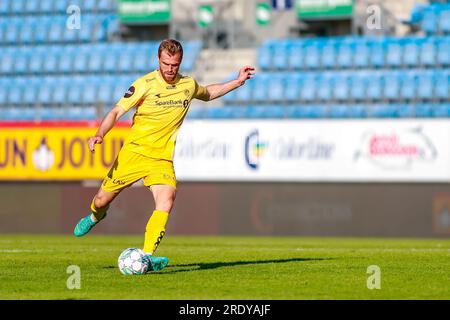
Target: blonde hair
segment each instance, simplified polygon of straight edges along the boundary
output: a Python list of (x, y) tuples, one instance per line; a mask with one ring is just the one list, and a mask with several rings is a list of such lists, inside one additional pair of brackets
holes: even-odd
[(160, 57), (163, 50), (167, 52), (171, 55), (176, 55), (174, 54), (180, 53), (181, 59), (183, 56), (183, 49), (181, 43), (176, 40), (172, 39), (164, 39), (160, 44), (158, 51), (158, 57)]

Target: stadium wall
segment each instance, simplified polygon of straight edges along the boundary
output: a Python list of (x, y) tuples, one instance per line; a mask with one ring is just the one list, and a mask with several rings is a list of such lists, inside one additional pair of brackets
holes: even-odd
[[(450, 237), (450, 185), (435, 183), (426, 184), (382, 183), (271, 183), (242, 182), (179, 182), (177, 198), (167, 229), (167, 235), (232, 235), (322, 236), (425, 237)], [(98, 189), (97, 185), (86, 186), (81, 182), (2, 182), (0, 186), (1, 216), (0, 233), (71, 233), (78, 219), (86, 214), (92, 197)], [(112, 204), (107, 218), (93, 230), (93, 234), (143, 234), (147, 220), (154, 206), (151, 194), (145, 187), (137, 185), (123, 191)]]

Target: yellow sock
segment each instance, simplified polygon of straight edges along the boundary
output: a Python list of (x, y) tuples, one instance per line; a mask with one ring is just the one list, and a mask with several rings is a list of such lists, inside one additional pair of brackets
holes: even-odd
[(91, 219), (95, 222), (97, 222), (103, 219), (106, 215), (106, 211), (108, 210), (109, 206), (109, 204), (106, 208), (98, 209), (96, 208), (94, 202), (95, 198), (93, 199), (91, 203), (91, 206), (90, 206), (92, 214), (91, 215)]
[(168, 218), (169, 214), (167, 212), (156, 210), (154, 210), (152, 215), (149, 220), (146, 227), (144, 246), (143, 251), (152, 255), (157, 248), (165, 234), (165, 228)]

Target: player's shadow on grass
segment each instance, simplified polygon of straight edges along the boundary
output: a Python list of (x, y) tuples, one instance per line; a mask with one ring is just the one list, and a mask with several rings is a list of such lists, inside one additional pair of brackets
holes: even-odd
[[(168, 274), (182, 272), (187, 272), (213, 269), (225, 267), (229, 267), (245, 265), (259, 264), (278, 263), (282, 263), (299, 262), (312, 261), (329, 260), (332, 258), (292, 258), (288, 259), (264, 260), (239, 261), (225, 262), (196, 263), (190, 264), (183, 264), (169, 265), (165, 271), (159, 274)], [(169, 270), (173, 268), (184, 268), (177, 270)]]

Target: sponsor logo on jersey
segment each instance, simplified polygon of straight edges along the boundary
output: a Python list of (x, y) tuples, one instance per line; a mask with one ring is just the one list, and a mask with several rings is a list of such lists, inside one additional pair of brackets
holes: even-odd
[(124, 96), (125, 98), (129, 98), (130, 97), (135, 93), (135, 87), (133, 86), (131, 86), (126, 92)]

